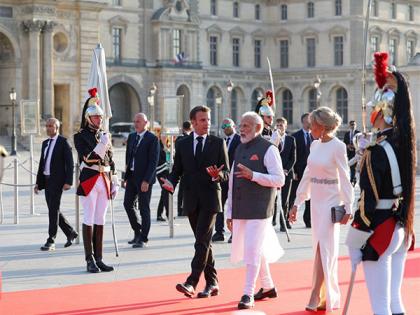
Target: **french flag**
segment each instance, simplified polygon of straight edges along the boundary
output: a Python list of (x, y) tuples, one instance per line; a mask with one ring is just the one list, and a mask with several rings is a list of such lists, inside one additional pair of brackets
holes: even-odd
[(183, 52), (178, 53), (175, 57), (174, 62), (176, 64), (182, 64), (186, 59), (185, 53)]

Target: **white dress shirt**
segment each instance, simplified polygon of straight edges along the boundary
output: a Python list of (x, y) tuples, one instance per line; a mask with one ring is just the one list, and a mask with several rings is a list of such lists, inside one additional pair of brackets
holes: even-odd
[[(57, 137), (58, 139), (58, 134), (52, 138), (50, 138), (51, 140), (50, 144), (45, 149), (43, 153), (44, 155), (44, 159), (45, 163), (44, 166), (44, 170), (43, 174), (47, 176), (50, 176), (50, 170), (51, 160), (52, 154), (56, 143)], [(48, 148), (50, 145), (51, 147), (51, 149), (49, 151)], [(48, 151), (48, 156), (45, 156), (47, 152)]]
[[(195, 157), (195, 155), (196, 147), (198, 143), (197, 137), (199, 137), (199, 135), (194, 132), (193, 135), (194, 139), (193, 144), (193, 151)], [(202, 143), (202, 149), (204, 149), (206, 138), (209, 135), (205, 134), (201, 136), (203, 138)]]

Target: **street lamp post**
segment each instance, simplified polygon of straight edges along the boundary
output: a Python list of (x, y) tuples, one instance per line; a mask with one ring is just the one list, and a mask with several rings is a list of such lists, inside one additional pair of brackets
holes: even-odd
[(150, 107), (150, 128), (152, 132), (153, 132), (155, 116), (155, 96), (157, 89), (157, 87), (154, 81), (149, 90), (149, 94), (148, 99), (147, 97)]
[(220, 116), (222, 115), (220, 115), (222, 108), (221, 109), (222, 103), (222, 98), (219, 94), (215, 99), (216, 106), (217, 110), (217, 122), (216, 126), (217, 130), (216, 134), (218, 134), (220, 136), (221, 133), (220, 128), (221, 121), (219, 120), (221, 119)]
[[(229, 80), (226, 87), (227, 89), (227, 101), (226, 106), (227, 104), (227, 109), (229, 108), (231, 109), (232, 104), (231, 99), (232, 101), (231, 97), (231, 93), (233, 89), (234, 85), (234, 83), (230, 80)], [(231, 116), (230, 114), (229, 117)]]
[(313, 84), (313, 85), (316, 90), (316, 106), (319, 107), (320, 105), (320, 99), (322, 94), (319, 88), (322, 81), (321, 80), (319, 76), (317, 76)]
[(11, 88), (10, 92), (9, 90), (9, 95), (12, 105), (12, 127), (11, 146), (11, 155), (16, 155), (17, 142), (16, 135), (16, 129), (15, 116), (16, 96), (16, 92), (14, 88)]

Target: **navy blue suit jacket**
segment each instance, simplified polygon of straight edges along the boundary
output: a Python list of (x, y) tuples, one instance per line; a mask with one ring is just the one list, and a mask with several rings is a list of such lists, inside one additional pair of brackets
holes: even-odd
[[(128, 174), (133, 173), (132, 177), (136, 185), (139, 189), (141, 184), (144, 180), (152, 186), (156, 180), (156, 169), (159, 159), (159, 144), (158, 139), (155, 135), (148, 131), (147, 130), (136, 150), (135, 145), (136, 131), (130, 134), (127, 141), (126, 158), (126, 170), (124, 178), (126, 181), (128, 178)], [(129, 170), (131, 167), (130, 163), (132, 155), (134, 159), (134, 171)]]

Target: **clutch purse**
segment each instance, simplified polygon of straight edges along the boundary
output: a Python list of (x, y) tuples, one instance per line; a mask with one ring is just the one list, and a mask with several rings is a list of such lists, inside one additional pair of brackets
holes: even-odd
[(339, 205), (341, 206), (335, 206), (331, 208), (331, 215), (332, 223), (336, 223), (340, 222), (345, 214), (346, 214), (345, 207), (344, 205)]
[(365, 245), (370, 236), (373, 234), (373, 231), (363, 231), (350, 226), (347, 235), (345, 242), (346, 245), (351, 248), (362, 249)]

